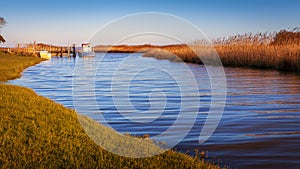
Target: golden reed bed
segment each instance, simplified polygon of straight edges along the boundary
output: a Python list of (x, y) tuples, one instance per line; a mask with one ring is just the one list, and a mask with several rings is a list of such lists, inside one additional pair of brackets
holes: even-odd
[(148, 57), (154, 57), (158, 59), (168, 59), (174, 61), (179, 61), (181, 60), (185, 62), (201, 64), (204, 59), (207, 63), (213, 64), (217, 54), (219, 56), (221, 61), (224, 66), (241, 67), (247, 67), (279, 70), (283, 71), (287, 71), (300, 72), (300, 45), (271, 45), (267, 46), (261, 45), (257, 45), (225, 46), (219, 46), (209, 47), (199, 46), (175, 45), (171, 47), (154, 48), (147, 51), (143, 56)]
[(157, 47), (149, 49), (143, 56), (148, 57), (154, 57), (158, 59), (169, 59), (175, 61), (181, 61), (200, 64), (204, 62), (210, 64), (214, 64), (218, 55), (224, 66), (241, 67), (247, 67), (267, 69), (272, 69), (284, 71), (300, 72), (300, 33), (298, 27), (292, 31), (283, 30), (277, 33), (266, 34), (252, 34), (238, 35), (223, 39), (215, 40), (212, 45), (205, 45), (203, 42), (199, 41), (189, 45), (173, 45)]

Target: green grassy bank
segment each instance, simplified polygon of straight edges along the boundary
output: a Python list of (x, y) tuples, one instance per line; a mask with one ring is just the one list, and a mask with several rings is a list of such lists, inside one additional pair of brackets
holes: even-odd
[(28, 56), (20, 54), (8, 54), (2, 51), (0, 51), (0, 71), (1, 75), (0, 77), (0, 81), (5, 82), (5, 81), (13, 79), (18, 78), (21, 76), (21, 72), (26, 68), (28, 67), (36, 64), (39, 63), (44, 60), (45, 59), (43, 59), (36, 57)]
[[(118, 134), (113, 130), (97, 123), (89, 118), (82, 116), (78, 116), (76, 112), (52, 101), (46, 98), (39, 96), (32, 90), (22, 87), (4, 84), (0, 84), (0, 168), (219, 168), (218, 166), (212, 165), (205, 162), (197, 157), (193, 157), (180, 153), (171, 150), (155, 156), (146, 158), (129, 158), (116, 155), (105, 150), (98, 145), (93, 140), (101, 139), (104, 146), (125, 153), (134, 153), (130, 150), (139, 150), (135, 152), (147, 153), (160, 148), (148, 141), (141, 143), (140, 139), (128, 138)], [(6, 77), (0, 80), (3, 81), (18, 76), (23, 69), (30, 65), (37, 63), (42, 60), (31, 57), (1, 54), (1, 64), (0, 73)], [(90, 135), (94, 131), (98, 131), (92, 139), (85, 133), (81, 124), (83, 124)], [(123, 147), (116, 144), (121, 142)], [(124, 147), (127, 147), (128, 151)]]

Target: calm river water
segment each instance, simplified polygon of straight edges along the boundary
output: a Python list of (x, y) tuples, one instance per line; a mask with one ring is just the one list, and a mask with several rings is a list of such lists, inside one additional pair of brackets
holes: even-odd
[[(148, 134), (152, 137), (158, 135), (172, 125), (180, 111), (189, 116), (196, 118), (195, 122), (191, 119), (181, 123), (171, 135), (164, 135), (161, 140), (170, 140), (178, 132), (183, 132), (186, 126), (193, 125), (185, 138), (175, 147), (177, 151), (192, 152), (197, 148), (207, 151), (209, 157), (215, 157), (228, 166), (234, 168), (298, 168), (300, 164), (300, 76), (282, 73), (276, 71), (239, 68), (224, 68), (227, 82), (227, 97), (225, 109), (218, 127), (213, 134), (205, 143), (199, 144), (199, 134), (204, 123), (209, 109), (211, 98), (209, 77), (204, 66), (199, 65), (170, 62), (166, 60), (157, 60), (153, 58), (144, 58), (139, 54), (108, 54), (104, 57), (99, 52), (95, 58), (53, 58), (25, 70), (21, 78), (8, 83), (24, 86), (31, 88), (38, 94), (49, 98), (70, 108), (76, 108), (79, 104), (78, 112), (90, 116), (94, 119), (109, 126), (122, 133), (128, 132), (135, 135)], [(198, 85), (198, 95), (192, 87), (190, 79), (195, 79)], [(195, 112), (195, 100), (199, 100), (199, 109)], [(181, 109), (181, 102), (185, 102), (185, 107)], [(75, 105), (74, 93), (77, 98)], [(185, 72), (187, 67), (191, 72)], [(82, 109), (83, 104), (86, 109)]]

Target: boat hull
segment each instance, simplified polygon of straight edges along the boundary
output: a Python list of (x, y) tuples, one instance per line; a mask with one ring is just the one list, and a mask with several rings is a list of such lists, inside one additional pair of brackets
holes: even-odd
[(78, 56), (81, 57), (95, 57), (95, 52), (78, 52)]
[(39, 51), (41, 52), (37, 52), (39, 53), (39, 57), (45, 59), (51, 59), (52, 56), (51, 53), (50, 53), (47, 51)]

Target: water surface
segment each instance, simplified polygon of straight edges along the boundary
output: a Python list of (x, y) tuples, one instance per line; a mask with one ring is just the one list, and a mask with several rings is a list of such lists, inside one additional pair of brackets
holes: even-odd
[[(87, 109), (79, 109), (79, 113), (88, 115), (99, 122), (109, 126), (122, 133), (130, 133), (136, 135), (148, 134), (162, 140), (176, 140), (176, 135), (189, 129), (188, 135), (176, 146), (177, 150), (184, 152), (192, 152), (197, 148), (207, 151), (210, 157), (216, 157), (228, 166), (235, 168), (297, 168), (300, 164), (300, 77), (292, 74), (281, 73), (276, 71), (238, 68), (225, 68), (227, 84), (227, 99), (224, 113), (216, 131), (204, 144), (198, 144), (199, 134), (206, 119), (211, 101), (211, 93), (209, 77), (204, 66), (192, 64), (175, 63), (164, 60), (156, 60), (152, 58), (144, 58), (139, 54), (108, 54), (103, 58), (103, 54), (97, 54), (96, 58), (83, 59), (79, 58), (53, 58), (25, 70), (21, 78), (8, 82), (31, 88), (40, 95), (47, 97), (70, 108), (76, 108), (76, 104), (83, 106)], [(159, 135), (172, 125), (178, 116), (180, 111), (185, 115), (185, 120), (170, 133), (166, 135)], [(77, 100), (74, 106), (74, 86), (81, 95), (76, 94)], [(96, 108), (90, 101), (90, 97), (95, 98)], [(196, 79), (197, 89), (193, 87), (192, 79)], [(186, 69), (186, 65), (193, 74), (192, 77)], [(171, 76), (169, 72), (177, 72), (177, 75)], [(186, 103), (182, 109), (181, 102)], [(200, 103), (195, 105), (195, 100)], [(91, 84), (90, 78), (94, 79)]]

